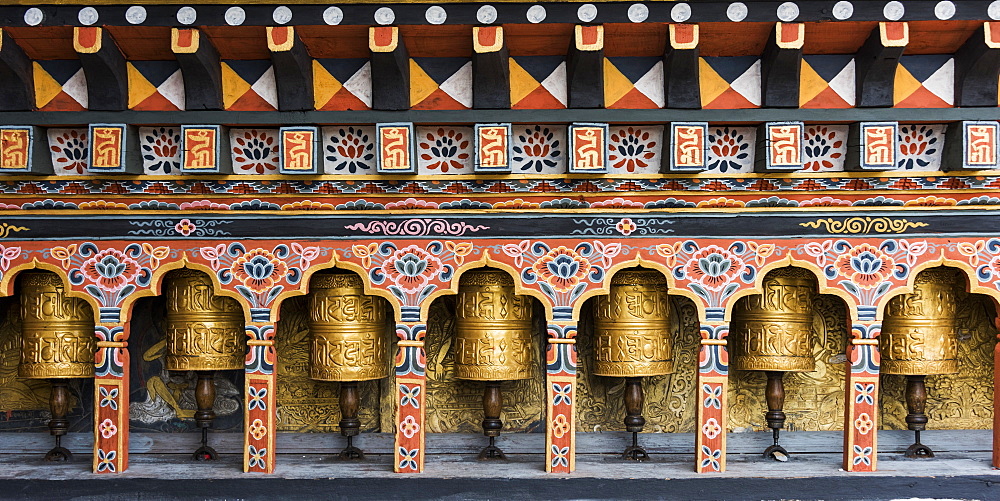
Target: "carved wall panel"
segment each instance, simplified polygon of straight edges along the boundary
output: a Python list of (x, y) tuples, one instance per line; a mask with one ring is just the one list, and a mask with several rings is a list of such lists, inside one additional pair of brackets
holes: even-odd
[[(645, 399), (643, 415), (646, 419), (645, 432), (693, 432), (695, 428), (695, 381), (697, 370), (697, 353), (700, 337), (696, 307), (690, 299), (670, 295), (670, 320), (674, 353), (674, 374), (642, 378)], [(592, 373), (594, 341), (593, 298), (583, 307), (577, 340), (579, 372), (577, 390), (577, 430), (581, 432), (608, 431), (624, 431), (623, 419), (625, 415), (623, 393), (626, 379), (596, 376)]]
[[(455, 365), (452, 344), (455, 337), (455, 298), (447, 295), (435, 301), (431, 306), (428, 317), (428, 332), (426, 340), (427, 364), (427, 393), (426, 428), (428, 432), (450, 432), (481, 433), (483, 383), (455, 379)], [(545, 375), (542, 358), (545, 327), (544, 312), (540, 304), (534, 301), (533, 321), (535, 326), (532, 339), (533, 378), (503, 383), (503, 408), (501, 418), (504, 422), (503, 432), (541, 432), (545, 430), (544, 417), (544, 387)]]
[[(997, 339), (997, 330), (991, 322), (996, 313), (992, 300), (985, 295), (969, 294), (966, 300), (958, 303), (958, 335), (959, 373), (951, 375), (933, 375), (926, 378), (927, 395), (926, 413), (930, 419), (927, 429), (992, 429), (993, 411), (993, 352)], [(904, 419), (907, 413), (904, 399), (905, 377), (900, 375), (883, 375), (879, 400), (881, 407), (881, 428), (907, 430)]]
[[(298, 296), (282, 302), (280, 320), (277, 324), (276, 347), (278, 366), (277, 403), (278, 431), (305, 432), (338, 432), (341, 415), (339, 403), (339, 383), (316, 381), (310, 378), (310, 343), (308, 301), (307, 296)], [(362, 432), (376, 432), (382, 429), (380, 418), (381, 398), (383, 381), (373, 380), (359, 383), (359, 391), (361, 399), (359, 414)]]
[[(787, 416), (785, 429), (790, 431), (843, 430), (843, 413), (846, 341), (848, 334), (847, 311), (843, 301), (832, 295), (817, 295), (814, 304), (814, 353), (817, 369), (813, 372), (797, 372), (785, 374), (786, 396), (784, 410)], [(734, 371), (730, 371), (729, 409), (729, 429), (736, 431), (759, 431), (768, 429), (764, 418), (767, 408), (764, 396), (766, 377), (763, 371)]]

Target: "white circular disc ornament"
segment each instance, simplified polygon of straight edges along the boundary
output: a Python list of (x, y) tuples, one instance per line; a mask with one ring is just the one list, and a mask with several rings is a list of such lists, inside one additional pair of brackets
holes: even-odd
[(937, 3), (935, 7), (935, 15), (938, 19), (942, 20), (946, 20), (950, 19), (954, 16), (956, 12), (956, 6), (952, 1), (944, 0)]
[(727, 8), (727, 16), (730, 20), (734, 22), (738, 22), (742, 21), (747, 17), (748, 13), (748, 9), (747, 5), (741, 2), (735, 2), (730, 4)]
[(496, 8), (491, 5), (483, 5), (478, 9), (477, 14), (477, 21), (483, 24), (492, 24), (496, 21), (498, 17), (498, 13)]
[(628, 17), (631, 22), (635, 23), (639, 23), (643, 22), (647, 20), (649, 15), (649, 10), (646, 5), (637, 3), (630, 6), (627, 12)]
[(194, 23), (197, 19), (197, 12), (195, 8), (188, 6), (186, 6), (181, 8), (177, 11), (176, 18), (179, 23), (186, 25), (190, 25)]
[(777, 7), (776, 14), (779, 20), (783, 22), (791, 22), (798, 18), (800, 11), (798, 5), (793, 2), (785, 2)]
[(526, 17), (528, 21), (534, 24), (544, 21), (547, 15), (546, 9), (541, 5), (534, 5), (528, 9), (526, 13)]
[(39, 8), (33, 7), (26, 10), (24, 16), (24, 22), (30, 26), (36, 26), (40, 24), (44, 21), (44, 14)]
[(833, 17), (839, 20), (846, 20), (852, 17), (854, 12), (854, 6), (850, 1), (842, 0), (836, 3), (832, 10)]
[(892, 21), (898, 21), (905, 15), (905, 7), (901, 2), (894, 0), (887, 3), (886, 4), (883, 9), (883, 14), (886, 19)]
[(275, 8), (272, 14), (272, 18), (275, 23), (283, 25), (291, 21), (293, 14), (290, 8), (286, 6), (280, 6)]
[(82, 24), (89, 26), (95, 24), (99, 19), (99, 13), (95, 8), (91, 7), (84, 7), (79, 11), (78, 16), (78, 21)]
[(244, 9), (237, 6), (228, 8), (224, 15), (224, 18), (227, 24), (231, 26), (237, 26), (241, 25), (245, 22), (246, 18), (246, 14)]
[(377, 9), (374, 15), (374, 19), (378, 25), (388, 25), (392, 24), (395, 20), (395, 13), (391, 8), (387, 7), (382, 7)]
[(671, 12), (671, 19), (675, 22), (684, 22), (691, 18), (692, 11), (690, 5), (686, 3), (678, 3), (672, 7)]
[(425, 14), (425, 18), (428, 23), (435, 25), (439, 25), (444, 23), (447, 19), (447, 12), (443, 7), (439, 6), (431, 6), (426, 10)]
[(579, 7), (577, 13), (578, 19), (582, 22), (588, 23), (596, 19), (598, 13), (598, 9), (596, 5), (588, 3), (589, 4), (584, 4)]
[(126, 10), (125, 14), (125, 18), (129, 23), (134, 25), (141, 24), (146, 20), (147, 16), (147, 12), (145, 8), (141, 6), (131, 6)]
[(343, 12), (340, 8), (335, 6), (331, 6), (326, 9), (323, 14), (323, 18), (324, 22), (328, 25), (339, 25), (343, 20), (344, 16)]

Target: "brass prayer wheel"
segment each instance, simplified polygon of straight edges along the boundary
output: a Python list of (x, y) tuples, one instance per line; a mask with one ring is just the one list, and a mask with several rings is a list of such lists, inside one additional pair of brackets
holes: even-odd
[(597, 297), (595, 309), (595, 355), (594, 374), (602, 376), (627, 377), (654, 376), (673, 373), (673, 349), (669, 329), (669, 307), (666, 281), (660, 273), (653, 270), (625, 270), (616, 274), (612, 280), (609, 295)]
[(737, 370), (804, 372), (815, 370), (815, 360), (813, 354), (813, 336), (812, 332), (813, 304), (816, 293), (815, 277), (805, 269), (789, 267), (770, 272), (764, 280), (762, 294), (752, 295), (739, 302), (734, 310), (730, 327), (731, 368)]
[(899, 295), (891, 299), (887, 305), (879, 339), (879, 348), (881, 355), (881, 372), (885, 374), (914, 375), (951, 374), (958, 372), (957, 328), (957, 313), (959, 296), (964, 292), (961, 288), (963, 280), (956, 270), (940, 267), (922, 272), (916, 277), (912, 293)]
[(325, 381), (362, 381), (388, 377), (392, 371), (389, 357), (387, 324), (388, 312), (383, 301), (378, 297), (364, 294), (362, 278), (353, 273), (316, 275), (312, 280), (309, 300), (311, 344), (311, 379)]
[(520, 380), (532, 377), (532, 303), (528, 297), (515, 294), (513, 279), (505, 271), (486, 269), (469, 271), (460, 280), (457, 305), (455, 351), (456, 377), (460, 379), (487, 381)]
[(246, 339), (243, 313), (239, 303), (231, 298), (215, 295), (212, 281), (206, 274), (195, 270), (181, 269), (171, 273), (166, 289), (167, 312), (166, 317), (167, 350), (166, 365), (167, 370), (188, 371), (207, 371), (243, 369), (246, 351)]
[(61, 279), (56, 274), (45, 272), (26, 272), (20, 282), (20, 296), (22, 320), (22, 340), (21, 359), (18, 369), (19, 377), (36, 379), (94, 378), (96, 345), (93, 314), (90, 305), (83, 299), (69, 296)]

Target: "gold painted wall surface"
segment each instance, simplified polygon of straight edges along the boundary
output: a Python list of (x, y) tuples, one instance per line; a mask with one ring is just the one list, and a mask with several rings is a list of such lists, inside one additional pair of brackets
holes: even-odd
[[(447, 296), (434, 301), (429, 312), (426, 342), (427, 364), (426, 430), (433, 433), (448, 432), (481, 433), (483, 383), (455, 379), (455, 359), (452, 345), (455, 338), (455, 297)], [(533, 322), (534, 326), (531, 345), (533, 354), (532, 378), (502, 383), (503, 407), (501, 418), (504, 423), (503, 432), (540, 432), (544, 430), (544, 373), (542, 347), (544, 327), (544, 312), (534, 299)]]
[[(787, 418), (785, 429), (790, 431), (843, 430), (845, 355), (848, 332), (847, 311), (843, 302), (838, 297), (827, 295), (817, 295), (814, 302), (814, 354), (816, 361), (816, 370), (812, 372), (789, 373), (784, 376), (786, 396), (784, 408)], [(764, 396), (766, 377), (763, 371), (733, 371), (730, 374), (729, 406), (729, 429), (737, 431), (759, 431), (768, 429), (764, 418), (767, 408)]]
[[(927, 394), (926, 413), (930, 419), (927, 429), (992, 429), (993, 369), (993, 352), (997, 339), (997, 331), (992, 323), (994, 308), (991, 299), (984, 295), (970, 294), (958, 306), (958, 339), (959, 373), (952, 375), (933, 375), (926, 378)], [(907, 413), (904, 400), (905, 376), (895, 375), (883, 375), (879, 400), (881, 409), (881, 428), (907, 430), (904, 419)]]
[[(282, 304), (281, 319), (277, 324), (276, 347), (278, 366), (277, 405), (278, 430), (296, 432), (329, 432), (340, 431), (339, 383), (315, 381), (310, 378), (310, 348), (308, 298), (302, 296), (288, 299)], [(359, 383), (360, 401), (359, 415), (363, 433), (383, 430), (380, 420), (382, 385), (388, 384), (386, 380), (373, 380)]]
[[(695, 428), (695, 382), (697, 371), (697, 353), (700, 337), (696, 307), (689, 298), (670, 296), (670, 331), (673, 338), (674, 360), (674, 374), (642, 378), (643, 391), (645, 396), (643, 415), (646, 419), (645, 432), (693, 432)], [(592, 299), (589, 304), (584, 305), (577, 339), (579, 371), (576, 408), (579, 432), (624, 431), (624, 378), (594, 376), (591, 369), (594, 359), (594, 328)]]
[[(19, 302), (14, 299), (0, 300), (0, 412), (30, 410), (48, 410), (49, 406), (48, 400), (51, 386), (47, 381), (43, 380), (18, 378), (18, 367), (21, 355), (20, 310)], [(78, 404), (74, 399), (72, 406)]]

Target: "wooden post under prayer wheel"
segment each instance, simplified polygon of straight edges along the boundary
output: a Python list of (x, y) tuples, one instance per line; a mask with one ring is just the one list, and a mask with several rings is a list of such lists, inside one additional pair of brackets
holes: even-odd
[(46, 454), (45, 459), (49, 461), (72, 461), (72, 453), (61, 445), (61, 438), (68, 432), (69, 422), (66, 417), (71, 407), (71, 397), (67, 380), (75, 378), (94, 378), (96, 343), (94, 335), (94, 319), (91, 307), (82, 299), (69, 296), (60, 278), (53, 273), (41, 272), (27, 272), (21, 279), (22, 346), (18, 377), (33, 379), (47, 379), (51, 380), (50, 407), (52, 417), (48, 424), (51, 433), (55, 438), (55, 447)]
[(527, 379), (531, 378), (532, 356), (532, 303), (528, 297), (515, 294), (513, 279), (505, 272), (493, 269), (480, 269), (465, 273), (460, 281), (457, 305), (455, 352), (456, 378), (486, 382), (483, 399), (484, 415), (482, 427), (490, 442), (479, 454), (479, 460), (506, 459), (503, 451), (496, 446), (495, 441), (503, 426), (501, 415), (502, 404), (501, 381)]
[(738, 303), (733, 313), (730, 332), (731, 369), (763, 371), (767, 374), (765, 397), (768, 407), (765, 419), (773, 435), (773, 444), (763, 451), (764, 457), (786, 462), (789, 454), (779, 443), (781, 430), (784, 426), (786, 418), (783, 408), (785, 396), (783, 381), (785, 372), (809, 372), (815, 370), (815, 360), (813, 354), (813, 304), (816, 294), (815, 277), (806, 270), (795, 268), (783, 268), (769, 273), (763, 282), (763, 294), (749, 296)]
[(598, 298), (595, 307), (595, 375), (626, 378), (624, 395), (626, 415), (624, 422), (627, 431), (632, 432), (632, 444), (623, 451), (622, 459), (645, 460), (649, 458), (645, 449), (638, 444), (638, 434), (644, 427), (645, 419), (642, 415), (644, 398), (641, 377), (669, 374), (673, 372), (673, 351), (669, 328), (669, 309), (666, 281), (660, 273), (652, 270), (623, 270), (613, 277), (609, 295)]
[(341, 459), (364, 459), (364, 452), (353, 445), (353, 437), (360, 434), (358, 382), (384, 378), (390, 375), (390, 364), (388, 346), (388, 308), (378, 297), (365, 295), (362, 279), (354, 273), (316, 275), (312, 280), (310, 292), (311, 378), (315, 380), (340, 382), (341, 434), (347, 438), (347, 447), (339, 453)]
[(893, 297), (887, 305), (879, 341), (881, 360), (880, 373), (906, 375), (905, 397), (908, 413), (905, 420), (909, 429), (915, 432), (915, 442), (904, 452), (907, 458), (931, 458), (935, 455), (931, 449), (920, 442), (920, 432), (925, 430), (928, 419), (924, 411), (927, 397), (924, 380), (927, 375), (958, 373), (957, 330), (957, 301), (962, 292), (958, 285), (963, 283), (961, 276), (954, 270), (942, 267), (923, 271), (915, 278), (914, 292)]
[(243, 369), (246, 351), (244, 316), (240, 306), (234, 299), (215, 295), (212, 280), (205, 274), (194, 270), (182, 269), (171, 272), (165, 291), (167, 308), (166, 321), (167, 349), (166, 368), (171, 371), (193, 371), (197, 373), (195, 396), (197, 407), (194, 420), (201, 431), (201, 445), (193, 454), (194, 460), (214, 460), (218, 458), (217, 452), (208, 445), (208, 431), (216, 417), (213, 408), (215, 400), (215, 389), (214, 378), (217, 371)]

